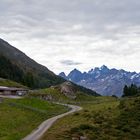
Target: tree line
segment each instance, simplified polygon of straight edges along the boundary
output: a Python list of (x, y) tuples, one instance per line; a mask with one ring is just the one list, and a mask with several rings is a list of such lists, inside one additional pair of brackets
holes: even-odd
[(13, 62), (6, 57), (0, 54), (0, 77), (3, 78), (8, 79), (14, 81), (15, 81), (24, 85), (33, 89), (40, 88), (44, 88), (49, 87), (53, 85), (59, 84), (65, 81), (65, 80), (57, 76), (49, 74), (46, 72), (40, 72), (33, 70), (26, 70), (21, 66), (15, 62)]
[(130, 86), (125, 85), (123, 90), (123, 94), (122, 97), (129, 96), (131, 96), (140, 95), (140, 87), (136, 86), (135, 84), (131, 84)]
[(7, 79), (9, 79), (20, 83), (25, 85), (29, 87), (34, 87), (34, 83), (35, 83), (33, 74), (30, 72), (25, 73), (20, 67), (15, 64), (11, 63), (11, 61), (5, 57), (4, 56), (0, 56), (0, 77)]

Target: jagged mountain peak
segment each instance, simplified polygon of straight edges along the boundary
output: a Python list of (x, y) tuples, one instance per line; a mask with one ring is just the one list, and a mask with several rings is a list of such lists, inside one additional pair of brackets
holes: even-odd
[(73, 70), (68, 74), (67, 79), (70, 81), (77, 81), (81, 80), (82, 74), (79, 70), (75, 69)]
[(78, 70), (75, 68), (75, 69), (71, 71), (68, 75), (68, 77), (71, 76), (77, 75), (81, 74), (79, 75), (83, 74)]
[(65, 79), (67, 79), (67, 77), (65, 73), (64, 72), (60, 72), (62, 73), (59, 73), (59, 77), (60, 76)]
[(109, 69), (107, 66), (103, 65), (100, 67), (95, 67), (93, 70), (93, 68), (87, 72), (89, 73), (87, 74), (93, 74), (102, 72), (106, 72), (110, 70)]
[(62, 72), (58, 75), (66, 77), (66, 74), (63, 72)]
[(69, 73), (81, 73), (81, 71), (79, 71), (79, 70), (75, 68), (76, 69), (74, 69)]
[(100, 67), (100, 70), (109, 70), (107, 66), (103, 65)]

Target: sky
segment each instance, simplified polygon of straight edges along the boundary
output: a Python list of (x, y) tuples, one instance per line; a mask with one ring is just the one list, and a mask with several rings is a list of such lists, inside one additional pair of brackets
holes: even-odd
[(103, 64), (108, 66), (110, 68), (124, 69), (129, 71), (133, 71), (140, 72), (140, 0), (0, 0), (0, 38), (4, 39), (14, 46), (22, 51), (39, 63), (44, 65), (57, 74), (63, 71), (67, 73), (73, 69), (76, 68), (82, 71), (88, 71), (92, 68), (102, 66)]

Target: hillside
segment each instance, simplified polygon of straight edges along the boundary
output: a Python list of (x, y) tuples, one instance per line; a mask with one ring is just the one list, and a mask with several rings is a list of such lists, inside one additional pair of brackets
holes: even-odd
[(77, 84), (93, 90), (102, 95), (109, 96), (114, 95), (118, 96), (122, 96), (123, 92), (123, 89), (125, 85), (131, 85), (132, 83), (138, 85), (136, 86), (140, 86), (140, 73), (133, 72), (129, 72), (124, 70), (110, 69), (106, 66), (103, 65), (103, 66), (99, 68), (97, 67), (94, 69), (89, 70), (91, 71), (85, 72), (83, 73), (76, 69), (73, 70), (67, 75), (63, 72), (59, 74), (60, 76)]
[(83, 87), (75, 84), (71, 82), (67, 82), (69, 81), (65, 82), (59, 85), (55, 86), (54, 87), (54, 88), (58, 88), (61, 92), (62, 93), (66, 94), (64, 93), (69, 94), (73, 94), (73, 95), (77, 93), (75, 92), (82, 92), (88, 95), (98, 96), (100, 95), (96, 93), (96, 92), (89, 89)]
[(126, 98), (120, 100), (115, 98), (109, 97), (96, 97), (92, 102), (88, 103), (83, 103), (79, 104), (83, 107), (83, 110), (72, 115), (66, 117), (57, 121), (53, 127), (47, 132), (44, 135), (41, 140), (73, 140), (77, 140), (81, 139), (86, 140), (130, 140), (134, 139), (135, 140), (139, 140), (140, 138), (140, 133), (139, 135), (140, 127), (140, 97)]
[(27, 88), (27, 87), (20, 84), (16, 82), (6, 79), (0, 78), (0, 86), (14, 87), (21, 88)]
[(70, 82), (65, 82), (63, 83), (55, 86), (51, 86), (50, 88), (43, 89), (30, 91), (32, 92), (28, 95), (32, 97), (37, 97), (43, 99), (51, 101), (67, 103), (67, 102), (71, 103), (78, 102), (82, 102), (91, 101), (95, 99), (95, 97), (100, 96), (100, 95), (93, 91), (82, 87), (80, 86), (78, 86)]
[(27, 56), (19, 50), (12, 46), (4, 40), (0, 39), (0, 77), (3, 78), (9, 79), (14, 81), (19, 82), (29, 87), (34, 88), (39, 88), (48, 87), (54, 85), (59, 84), (65, 81), (64, 79), (58, 76), (57, 76), (47, 68), (46, 67), (39, 64)]

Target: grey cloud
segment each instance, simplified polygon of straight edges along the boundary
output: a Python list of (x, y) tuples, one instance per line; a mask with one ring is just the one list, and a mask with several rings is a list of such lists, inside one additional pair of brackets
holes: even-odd
[(63, 60), (59, 63), (66, 65), (71, 65), (69, 66), (74, 65), (79, 65), (83, 64), (79, 62), (75, 62), (71, 60)]
[[(137, 24), (137, 26), (140, 22), (139, 14), (140, 12), (139, 5), (140, 7), (140, 1), (136, 0), (122, 0), (124, 1), (109, 0), (106, 2), (103, 0), (94, 1), (90, 0), (71, 0), (73, 1), (65, 0), (54, 1), (46, 0), (41, 1), (33, 0), (35, 1), (29, 0), (22, 0), (16, 1), (6, 0), (2, 2), (1, 3), (2, 10), (1, 14), (9, 17), (9, 16), (18, 14), (27, 17), (22, 23), (26, 22), (28, 18), (38, 21), (38, 25), (42, 25), (44, 27), (47, 23), (48, 25), (48, 19), (52, 19), (51, 23), (53, 27), (53, 23), (56, 27), (64, 26), (63, 27), (72, 25), (77, 24), (82, 24), (85, 30), (85, 31), (92, 32), (96, 31), (97, 34), (98, 30), (101, 35), (104, 30), (108, 30), (108, 28), (106, 28), (115, 24), (122, 25), (132, 25), (130, 26)], [(63, 25), (61, 25), (57, 23), (63, 21)], [(35, 23), (30, 23), (31, 26)], [(58, 22), (53, 22), (55, 21), (53, 20), (58, 21)]]

